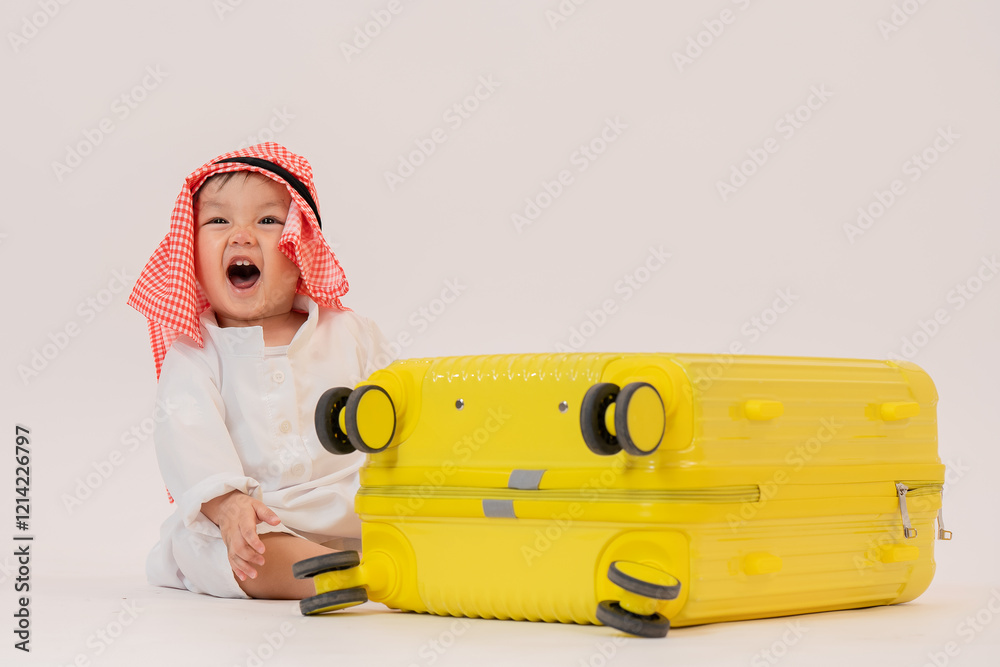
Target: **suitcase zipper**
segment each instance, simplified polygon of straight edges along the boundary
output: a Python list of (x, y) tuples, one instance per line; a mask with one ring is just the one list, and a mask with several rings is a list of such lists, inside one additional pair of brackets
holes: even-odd
[(407, 497), (431, 497), (439, 499), (469, 499), (488, 498), (500, 500), (566, 501), (594, 500), (595, 493), (602, 502), (640, 503), (645, 502), (709, 502), (730, 503), (757, 502), (760, 498), (760, 488), (756, 484), (727, 487), (668, 490), (636, 489), (524, 490), (501, 488), (463, 487), (442, 487), (429, 490), (426, 486), (362, 487), (357, 494), (361, 496)]
[[(907, 540), (917, 537), (918, 531), (912, 527), (907, 506), (907, 495), (923, 495), (942, 492), (944, 484), (933, 482), (912, 482), (908, 484), (903, 482), (895, 482), (904, 535)], [(943, 508), (940, 508), (937, 517), (939, 528), (937, 534), (938, 539), (945, 540), (951, 540), (951, 532), (944, 529), (943, 518)]]
[(938, 531), (937, 536), (939, 540), (952, 540), (952, 532), (945, 529), (943, 514), (943, 505), (939, 510), (937, 515), (938, 527)]
[(907, 508), (906, 495), (910, 489), (903, 483), (897, 482), (895, 485), (897, 490), (897, 494), (899, 501), (899, 506), (904, 532), (904, 537), (908, 539), (917, 537), (917, 530), (912, 528)]
[[(463, 487), (430, 487), (426, 485), (396, 485), (398, 486), (362, 487), (358, 492), (357, 496), (438, 499), (486, 499), (511, 502), (519, 500), (566, 502), (593, 501), (628, 503), (668, 503), (672, 502), (745, 503), (758, 502), (761, 498), (759, 485), (744, 485), (725, 487), (711, 487), (665, 491), (653, 489), (580, 489), (527, 490), (503, 488)], [(918, 532), (911, 524), (907, 504), (907, 495), (928, 495), (941, 492), (943, 484), (935, 482), (895, 482), (904, 535), (906, 539), (916, 538)], [(937, 537), (941, 540), (951, 540), (952, 533), (944, 528), (943, 513), (940, 509), (937, 516), (938, 526)]]

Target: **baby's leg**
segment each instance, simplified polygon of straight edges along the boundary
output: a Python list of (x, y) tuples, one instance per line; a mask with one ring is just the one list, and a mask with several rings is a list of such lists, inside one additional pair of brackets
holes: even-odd
[(261, 566), (255, 565), (257, 572), (256, 578), (237, 581), (244, 592), (252, 598), (265, 599), (300, 599), (315, 595), (315, 587), (312, 579), (295, 579), (292, 574), (292, 564), (304, 559), (334, 552), (332, 550), (300, 537), (281, 532), (270, 532), (259, 536), (265, 546), (265, 564)]

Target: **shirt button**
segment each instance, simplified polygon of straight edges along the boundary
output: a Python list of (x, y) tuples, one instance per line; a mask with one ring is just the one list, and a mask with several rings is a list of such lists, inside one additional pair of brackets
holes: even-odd
[(283, 421), (279, 426), (280, 431), (284, 433), (288, 433), (291, 429), (291, 425), (289, 421)]
[(299, 477), (304, 473), (305, 469), (304, 465), (300, 463), (296, 463), (291, 469), (291, 473), (292, 472), (294, 476)]
[(272, 379), (277, 383), (282, 383), (284, 379), (284, 375), (282, 371), (277, 371), (272, 375)]

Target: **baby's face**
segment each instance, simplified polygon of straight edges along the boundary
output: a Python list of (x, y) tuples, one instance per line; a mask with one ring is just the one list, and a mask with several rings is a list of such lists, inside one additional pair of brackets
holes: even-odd
[(221, 188), (215, 183), (208, 183), (200, 189), (195, 206), (195, 232), (194, 247), (196, 276), (216, 314), (220, 327), (267, 325), (266, 319), (290, 313), (300, 273), (298, 267), (277, 248), (291, 199), (285, 186), (258, 174), (235, 173)]

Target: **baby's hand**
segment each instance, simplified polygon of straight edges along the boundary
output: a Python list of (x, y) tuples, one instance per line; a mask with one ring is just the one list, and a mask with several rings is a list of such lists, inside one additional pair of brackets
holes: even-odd
[(272, 526), (280, 524), (280, 518), (260, 501), (239, 491), (233, 491), (227, 494), (213, 499), (202, 505), (202, 513), (219, 526), (222, 537), (227, 547), (229, 561), (234, 573), (243, 582), (247, 577), (254, 578), (258, 575), (254, 565), (263, 565), (265, 561), (263, 554), (265, 548), (256, 531), (256, 525), (261, 522), (265, 522)]

